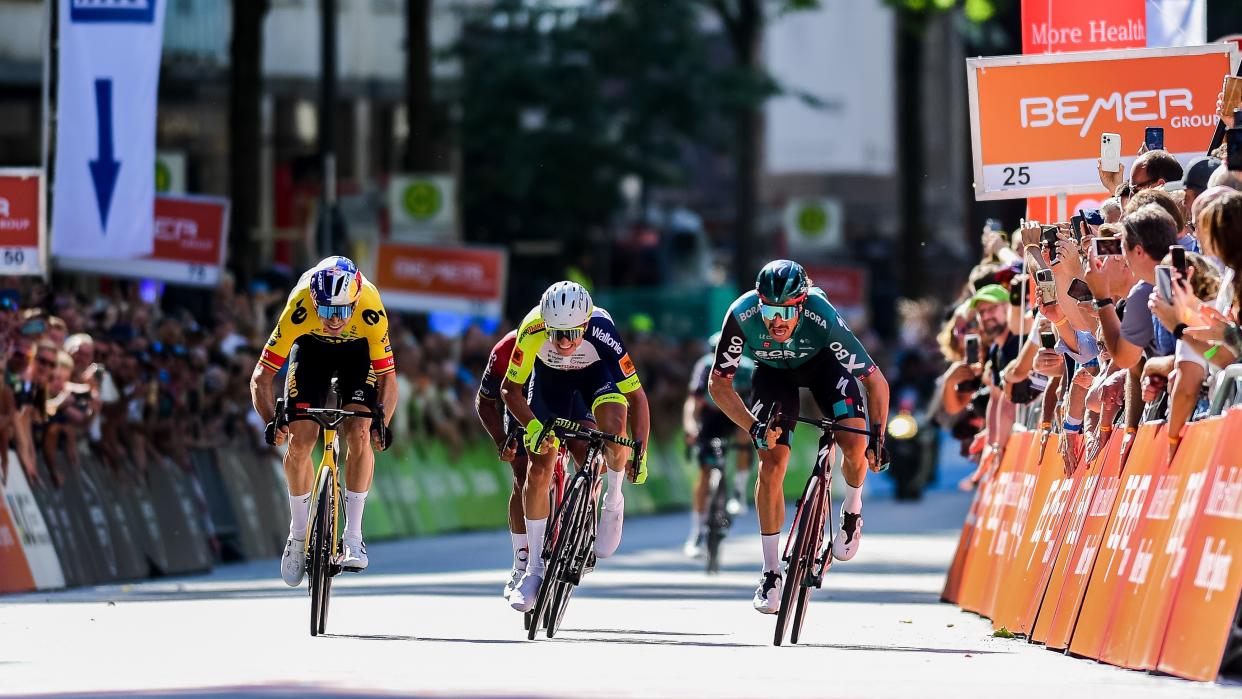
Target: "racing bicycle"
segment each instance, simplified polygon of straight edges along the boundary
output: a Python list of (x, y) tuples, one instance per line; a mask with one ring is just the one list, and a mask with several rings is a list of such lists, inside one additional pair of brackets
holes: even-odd
[[(556, 513), (563, 499), (565, 488), (565, 471), (570, 457), (566, 446), (563, 442), (559, 448), (553, 471), (553, 476), (549, 490), (549, 512)], [(542, 551), (549, 551), (556, 538), (560, 520), (554, 519), (545, 533)], [(521, 436), (522, 428), (515, 428), (510, 434), (504, 449), (509, 449)], [(535, 617), (533, 610), (524, 614), (524, 628), (529, 631), (531, 626), (534, 622)], [(544, 617), (541, 621), (542, 627), (546, 628), (548, 621), (548, 615), (545, 611)]]
[(706, 572), (710, 574), (718, 573), (720, 568), (719, 549), (732, 524), (732, 516), (728, 509), (729, 485), (726, 477), (726, 451), (749, 448), (750, 444), (734, 442), (726, 442), (718, 438), (712, 438), (709, 443), (707, 453), (699, 455), (699, 463), (709, 467), (708, 495), (706, 503), (707, 513), (706, 517), (707, 527), (705, 539), (706, 549)]
[(374, 413), (370, 412), (325, 408), (299, 408), (290, 410), (283, 399), (277, 400), (276, 409), (280, 422), (286, 422), (292, 416), (308, 417), (320, 425), (323, 431), (324, 448), (315, 481), (308, 519), (310, 525), (304, 546), (311, 602), (310, 632), (313, 637), (325, 633), (332, 578), (342, 572), (340, 531), (341, 505), (341, 482), (338, 457), (341, 444), (336, 430), (347, 418), (379, 419), (382, 409)]
[[(586, 441), (588, 446), (584, 462), (571, 479), (559, 508), (555, 512), (552, 536), (546, 538), (544, 550), (541, 554), (546, 563), (545, 573), (527, 624), (528, 639), (533, 640), (542, 626), (546, 629), (546, 636), (551, 639), (558, 630), (570, 597), (586, 572), (593, 569), (599, 498), (603, 483), (600, 477), (599, 461), (603, 458), (604, 443), (609, 442), (633, 449), (633, 459), (641, 452), (641, 442), (597, 430), (563, 418), (556, 418), (547, 429), (555, 430), (563, 439), (578, 439)], [(532, 622), (542, 617), (543, 625)]]
[[(781, 606), (777, 615), (774, 645), (781, 646), (792, 611), (793, 615), (790, 642), (794, 644), (798, 643), (810, 598), (812, 587), (819, 589), (832, 562), (831, 544), (835, 531), (831, 508), (832, 469), (829, 456), (834, 445), (836, 432), (847, 432), (870, 436), (870, 431), (840, 425), (835, 420), (800, 417), (786, 419), (780, 415), (780, 406), (776, 403), (769, 426), (774, 426), (791, 419), (817, 427), (825, 435), (821, 441), (814, 468), (797, 503), (796, 512), (782, 558), (785, 564)], [(828, 535), (828, 545), (823, 545), (826, 526)]]

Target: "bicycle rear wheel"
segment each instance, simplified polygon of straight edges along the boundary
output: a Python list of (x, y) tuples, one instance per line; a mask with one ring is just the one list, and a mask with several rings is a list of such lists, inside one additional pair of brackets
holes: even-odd
[(542, 625), (536, 621), (543, 619), (544, 612), (556, 591), (561, 573), (568, 563), (570, 552), (570, 535), (576, 528), (576, 522), (579, 509), (578, 501), (585, 496), (584, 477), (576, 476), (573, 481), (557, 515), (558, 534), (551, 556), (547, 563), (543, 580), (540, 586), (534, 607), (531, 608), (532, 620), (527, 629), (528, 639), (532, 641)]
[(822, 481), (814, 476), (816, 483), (809, 495), (811, 504), (807, 514), (799, 524), (799, 539), (805, 543), (806, 566), (797, 584), (797, 598), (790, 638), (791, 644), (797, 644), (800, 638), (802, 627), (809, 604), (812, 586), (810, 579), (813, 575), (814, 559), (820, 549), (823, 537), (824, 497)]
[(720, 566), (719, 550), (730, 523), (726, 508), (727, 500), (727, 489), (725, 483), (724, 473), (722, 469), (712, 469), (711, 474), (712, 482), (708, 498), (708, 507), (706, 545), (707, 552), (706, 561), (706, 572), (710, 574), (718, 573)]
[(329, 559), (331, 547), (331, 538), (334, 534), (329, 531), (331, 500), (329, 479), (323, 479), (318, 497), (314, 520), (311, 525), (311, 541), (309, 546), (310, 560), (310, 582), (311, 614), (310, 630), (312, 637), (324, 633), (326, 621), (327, 601), (330, 592)]

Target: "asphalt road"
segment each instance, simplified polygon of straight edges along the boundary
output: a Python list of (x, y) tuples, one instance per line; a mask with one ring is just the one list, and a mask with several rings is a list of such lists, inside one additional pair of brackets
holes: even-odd
[(711, 578), (680, 554), (687, 517), (683, 514), (629, 520), (620, 552), (589, 575), (569, 608), (557, 639), (527, 642), (519, 616), (499, 596), (510, 556), (506, 532), (486, 532), (370, 545), (371, 571), (337, 578), (327, 637), (308, 636), (308, 595), (282, 585), (275, 559), (224, 567), (207, 576), (0, 598), (0, 695), (75, 693), (85, 696), (153, 696), (356, 697), (407, 694), (492, 697), (674, 696), (749, 697), (1093, 697), (1097, 696), (1160, 697), (1240, 696), (1239, 685), (1203, 685), (1126, 671), (1056, 654), (1018, 640), (992, 639), (988, 622), (937, 601), (968, 498), (943, 490), (912, 506), (874, 496), (865, 507), (865, 539), (856, 560), (834, 566), (808, 614), (804, 645), (772, 648), (773, 618), (753, 612), (750, 603), (761, 557), (753, 514), (746, 517), (726, 544), (724, 571)]

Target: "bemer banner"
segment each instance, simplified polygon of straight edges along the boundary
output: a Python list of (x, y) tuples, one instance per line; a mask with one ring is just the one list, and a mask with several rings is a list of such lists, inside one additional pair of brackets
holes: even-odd
[(1216, 128), (1215, 103), (1224, 76), (1237, 66), (1237, 49), (1232, 43), (1201, 46), (967, 59), (975, 191), (977, 200), (1020, 198), (1028, 195), (1096, 192), (1100, 188), (1097, 163), (1102, 133), (1120, 134), (1123, 161), (1128, 169), (1142, 143), (1146, 127), (1163, 127), (1166, 148), (1183, 163), (1205, 152)]
[(85, 258), (134, 258), (152, 253), (155, 155), (155, 125), (165, 1), (161, 0), (59, 0), (59, 64), (57, 102), (58, 112), (51, 248), (53, 254)]

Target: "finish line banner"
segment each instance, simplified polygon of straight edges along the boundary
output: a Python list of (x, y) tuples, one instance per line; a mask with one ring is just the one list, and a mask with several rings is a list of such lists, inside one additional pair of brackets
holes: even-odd
[(155, 190), (155, 126), (165, 0), (59, 0), (59, 64), (57, 102), (56, 154), (51, 246), (53, 255), (111, 259), (140, 257), (152, 253), (154, 232), (152, 218)]
[(185, 286), (217, 286), (225, 260), (229, 214), (228, 198), (200, 196), (160, 196), (155, 199), (154, 228), (155, 234), (153, 254), (136, 259), (124, 261), (94, 258), (56, 258), (56, 269), (97, 274), (110, 277), (147, 278)]
[(1223, 78), (1237, 66), (1237, 49), (1232, 43), (1164, 49), (1138, 49), (973, 59), (967, 60), (975, 191), (977, 200), (1007, 199), (1038, 195), (1093, 193), (1100, 189), (1097, 164), (1102, 133), (1119, 133), (1125, 168), (1136, 158), (1147, 127), (1163, 127), (1166, 149), (1184, 163), (1206, 151), (1216, 127), (1215, 103)]

